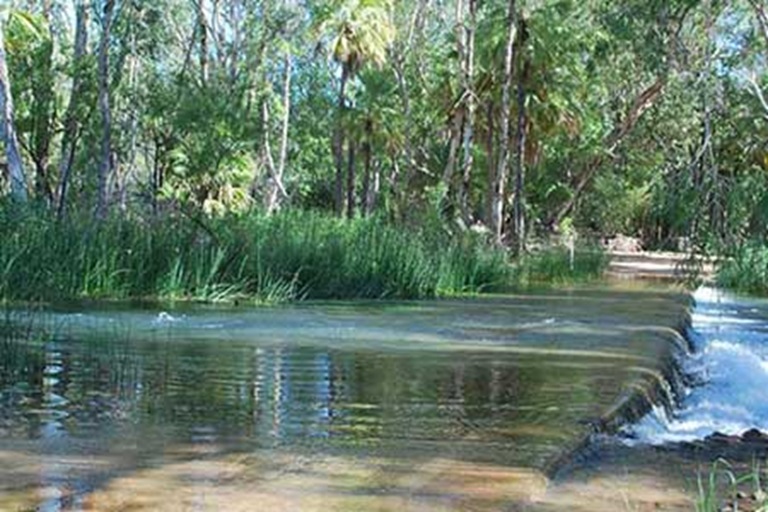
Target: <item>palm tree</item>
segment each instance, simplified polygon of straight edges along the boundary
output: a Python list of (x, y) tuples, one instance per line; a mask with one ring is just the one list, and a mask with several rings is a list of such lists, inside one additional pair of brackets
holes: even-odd
[[(346, 107), (346, 89), (348, 83), (367, 62), (379, 66), (385, 62), (387, 50), (395, 38), (395, 30), (391, 17), (393, 0), (331, 0), (326, 6), (328, 15), (324, 16), (320, 26), (321, 34), (330, 40), (330, 53), (334, 61), (340, 65), (341, 71), (338, 100), (336, 131), (334, 135), (333, 146), (336, 174), (334, 199), (337, 214), (341, 216), (344, 211), (344, 138), (343, 120)], [(350, 186), (354, 181), (354, 162), (350, 161), (348, 167)], [(348, 210), (353, 213), (354, 207)]]

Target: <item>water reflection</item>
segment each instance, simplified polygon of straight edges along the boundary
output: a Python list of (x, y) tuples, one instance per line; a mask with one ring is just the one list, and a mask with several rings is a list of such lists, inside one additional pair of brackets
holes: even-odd
[[(185, 321), (153, 323), (156, 314), (107, 312), (101, 317), (124, 328), (88, 327), (35, 336), (6, 335), (0, 346), (0, 469), (0, 498), (0, 506), (17, 494), (41, 510), (80, 510), (86, 495), (152, 468), (203, 460), (215, 467), (214, 458), (259, 453), (260, 476), (268, 459), (285, 460), (281, 473), (305, 460), (312, 467), (332, 457), (356, 461), (366, 468), (349, 470), (353, 475), (369, 472), (371, 465), (381, 477), (352, 483), (344, 493), (375, 496), (398, 481), (419, 482), (432, 471), (447, 481), (463, 478), (449, 471), (498, 475), (502, 468), (542, 468), (577, 439), (637, 375), (638, 361), (653, 360), (652, 354), (669, 341), (637, 327), (649, 319), (668, 318), (671, 303), (658, 299), (642, 313), (615, 299), (596, 312), (585, 310), (583, 297), (565, 303), (553, 312), (552, 302), (494, 300), (483, 304), (390, 305), (390, 309), (314, 307), (245, 314), (188, 312)], [(408, 483), (409, 492), (450, 492)], [(187, 486), (204, 485), (184, 477)], [(214, 322), (221, 328), (200, 328)], [(609, 324), (595, 315), (613, 319)]]

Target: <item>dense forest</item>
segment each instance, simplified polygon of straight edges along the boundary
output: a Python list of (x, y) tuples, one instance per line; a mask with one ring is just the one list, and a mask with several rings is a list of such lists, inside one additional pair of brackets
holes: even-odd
[[(505, 253), (524, 254), (530, 242), (553, 233), (588, 239), (623, 234), (639, 237), (646, 248), (673, 248), (720, 253), (744, 250), (763, 258), (768, 224), (768, 6), (761, 0), (6, 0), (0, 9), (0, 136), (3, 145), (1, 230), (0, 287), (6, 297), (21, 286), (91, 296), (109, 288), (169, 248), (199, 250), (197, 263), (168, 255), (155, 271), (140, 269), (147, 286), (120, 284), (120, 295), (147, 295), (187, 279), (182, 296), (216, 281), (214, 295), (246, 275), (259, 275), (257, 288), (293, 286), (309, 291), (307, 269), (316, 265), (308, 251), (334, 268), (333, 250), (343, 254), (345, 269), (361, 267), (359, 252), (396, 251), (400, 262), (386, 272), (400, 274), (403, 262), (427, 258), (431, 267), (465, 267), (449, 286), (432, 279), (426, 293), (483, 288), (493, 263)], [(360, 270), (355, 296), (423, 295), (423, 271), (415, 268), (411, 283), (373, 285), (385, 255)], [(347, 285), (331, 281), (316, 295), (341, 296)], [(98, 244), (123, 247), (126, 251), (91, 253)], [(75, 274), (76, 284), (37, 274)], [(100, 274), (99, 283), (83, 284), (83, 275)], [(251, 253), (254, 272), (239, 263)], [(132, 251), (142, 254), (143, 262), (128, 263)], [(420, 248), (406, 234), (417, 231)], [(479, 261), (477, 242), (487, 247)]]

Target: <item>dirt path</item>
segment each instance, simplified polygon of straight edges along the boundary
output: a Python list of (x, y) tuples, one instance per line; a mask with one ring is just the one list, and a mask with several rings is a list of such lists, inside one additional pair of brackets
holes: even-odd
[(676, 282), (684, 282), (691, 275), (691, 271), (697, 272), (699, 277), (707, 281), (713, 280), (715, 270), (713, 261), (699, 258), (693, 260), (686, 253), (662, 252), (620, 252), (616, 251), (608, 253), (610, 261), (607, 273), (609, 277), (620, 279), (643, 279)]

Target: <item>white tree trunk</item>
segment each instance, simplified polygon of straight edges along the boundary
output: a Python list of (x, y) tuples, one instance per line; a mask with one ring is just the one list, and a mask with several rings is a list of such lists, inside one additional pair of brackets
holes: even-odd
[(269, 214), (280, 208), (280, 201), (288, 196), (283, 183), (283, 179), (287, 163), (290, 119), (291, 98), (290, 94), (291, 88), (292, 62), (292, 57), (290, 53), (286, 52), (284, 61), (285, 71), (283, 85), (283, 110), (279, 156), (279, 160), (273, 178), (273, 182), (269, 194), (267, 209)]
[(516, 5), (515, 0), (509, 0), (508, 15), (508, 35), (505, 53), (502, 97), (501, 122), (501, 136), (499, 142), (500, 154), (492, 190), (491, 207), (491, 227), (496, 243), (500, 245), (503, 237), (504, 207), (509, 166), (510, 127), (511, 117), (511, 97), (513, 81), (513, 64), (515, 57), (514, 43), (516, 36), (516, 17), (515, 13)]
[(467, 228), (472, 221), (471, 200), (471, 177), (474, 160), (473, 148), (474, 144), (474, 121), (476, 106), (474, 86), (474, 60), (476, 13), (476, 0), (468, 0), (468, 19), (464, 25), (464, 54), (459, 57), (463, 58), (462, 67), (462, 77), (464, 93), (464, 100), (466, 104), (466, 113), (463, 136), (463, 150), (462, 179), (459, 197), (459, 202), (463, 220)]
[(3, 32), (0, 25), (0, 140), (4, 142), (11, 187), (11, 194), (18, 201), (27, 201), (27, 189), (24, 171), (15, 130), (14, 119), (14, 111), (10, 80), (7, 66)]

